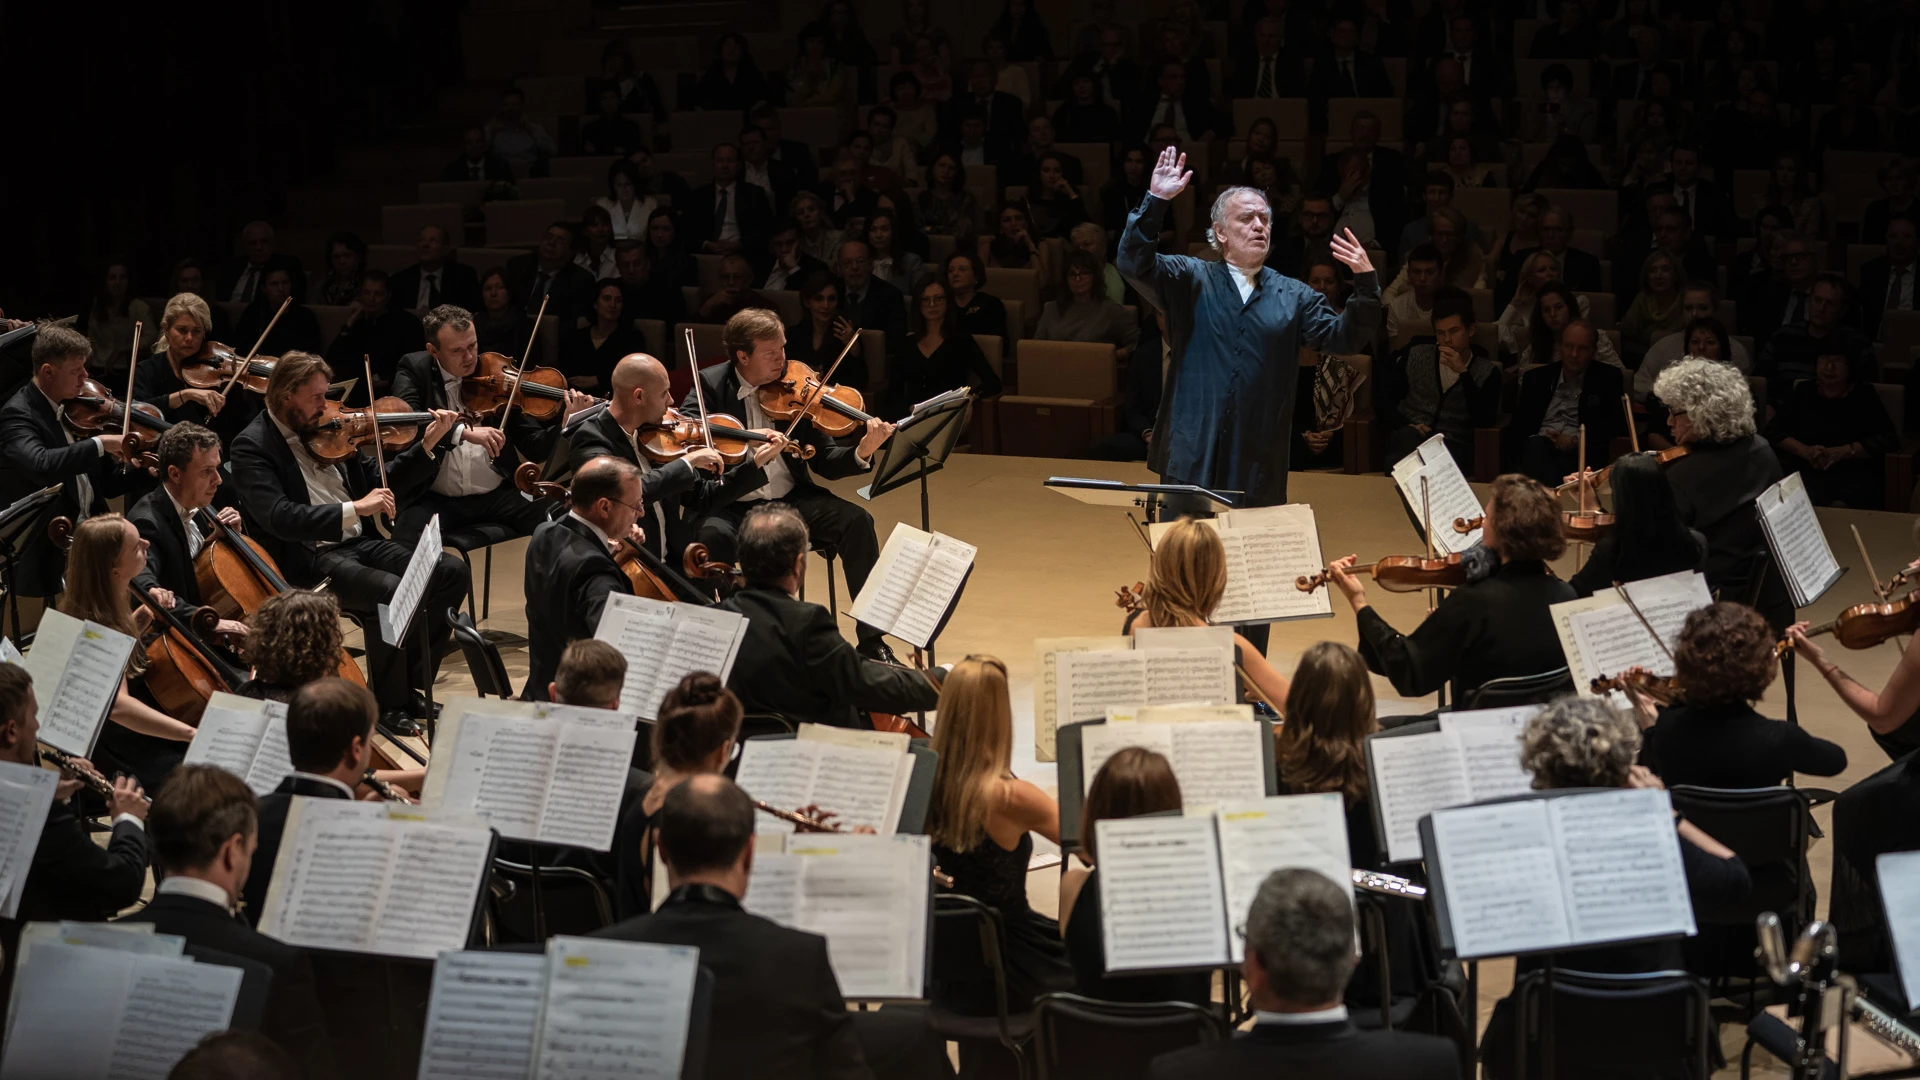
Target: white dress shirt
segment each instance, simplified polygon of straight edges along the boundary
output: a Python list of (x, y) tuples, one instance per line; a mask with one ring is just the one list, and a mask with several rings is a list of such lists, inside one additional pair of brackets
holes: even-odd
[[(649, 540), (653, 541), (653, 550), (664, 558), (667, 529), (666, 511), (663, 500), (643, 500), (650, 515), (650, 522), (657, 530), (649, 533)], [(621, 424), (621, 430), (633, 450), (636, 463), (643, 479), (657, 468), (641, 449), (637, 430), (628, 430)], [(590, 527), (592, 522), (586, 522)]]
[[(467, 442), (463, 438), (467, 425), (461, 423), (454, 431), (454, 448), (442, 456), (440, 468), (431, 487), (437, 493), (452, 497), (485, 494), (495, 490), (502, 481), (501, 474), (494, 468), (485, 446)], [(451, 404), (460, 400), (462, 379), (436, 364), (441, 373), (448, 400)]]
[[(76, 526), (89, 516), (94, 494), (94, 490), (90, 474), (83, 472), (75, 476), (78, 504)], [(48, 402), (57, 418), (64, 418), (64, 407), (58, 402), (53, 401), (36, 382), (35, 387)], [(77, 441), (69, 428), (63, 422), (58, 425), (68, 444), (72, 445)], [(101, 436), (91, 436), (92, 440), (104, 455), (105, 449)]]
[(604, 279), (618, 276), (614, 250), (611, 244), (602, 251), (597, 261), (589, 252), (584, 251), (575, 256), (574, 263), (592, 274), (596, 282)]
[(738, 225), (738, 183), (730, 183), (723, 186), (716, 186), (715, 200), (716, 204), (725, 196), (725, 212), (723, 217), (716, 221), (716, 239), (727, 241), (738, 241), (741, 235)]
[(1889, 267), (1889, 286), (1886, 297), (1885, 310), (1913, 310), (1915, 306), (1915, 284), (1916, 270), (1920, 270), (1920, 261), (1903, 267)]
[(349, 494), (344, 475), (339, 467), (320, 462), (309, 453), (302, 439), (276, 416), (269, 412), (269, 418), (289, 445), (308, 489), (309, 502), (313, 505), (339, 504), (342, 512), (342, 542), (361, 536), (361, 523)]
[(163, 487), (172, 503), (176, 513), (182, 523), (187, 553), (189, 560), (196, 558), (204, 543), (204, 538), (195, 519), (195, 512), (185, 508), (174, 495), (172, 489), (163, 483)]
[(1348, 1019), (1348, 1011), (1344, 1003), (1327, 1009), (1305, 1012), (1282, 1013), (1256, 1010), (1256, 1025), (1302, 1026), (1344, 1021)]
[[(741, 501), (760, 501), (780, 499), (792, 491), (796, 482), (785, 460), (785, 454), (779, 454), (763, 467), (768, 479), (765, 485), (739, 497)], [(758, 402), (757, 387), (746, 384), (743, 379), (737, 398), (743, 403), (745, 427), (750, 430), (774, 427)]]
[(967, 146), (963, 144), (961, 155), (961, 162), (963, 166), (972, 167), (985, 165), (984, 146)]
[(1163, 94), (1160, 103), (1156, 106), (1154, 118), (1149, 126), (1149, 130), (1163, 124), (1169, 124), (1173, 126), (1179, 140), (1183, 142), (1192, 141), (1182, 103)]
[(165, 878), (156, 885), (155, 895), (183, 895), (206, 901), (219, 906), (230, 913), (234, 911), (234, 898), (224, 887), (202, 879), (176, 874)]
[(784, 290), (788, 288), (790, 276), (799, 272), (798, 265), (791, 271), (777, 261), (770, 270), (762, 287), (767, 290)]
[(623, 210), (617, 199), (610, 197), (599, 197), (595, 203), (607, 211), (612, 222), (614, 239), (645, 239), (650, 217), (659, 204), (652, 196), (641, 196), (636, 198), (630, 210)]
[(568, 516), (572, 519), (584, 524), (609, 550), (613, 544), (611, 538), (593, 522), (570, 510)]
[(767, 195), (770, 204), (777, 207), (778, 203), (773, 185), (770, 176), (770, 171), (766, 165), (755, 165), (751, 163), (743, 163), (743, 177), (747, 183), (761, 188)]
[(1233, 276), (1234, 281), (1238, 289), (1244, 306), (1250, 298), (1255, 288), (1255, 282), (1257, 278), (1257, 272), (1251, 276), (1235, 265)]

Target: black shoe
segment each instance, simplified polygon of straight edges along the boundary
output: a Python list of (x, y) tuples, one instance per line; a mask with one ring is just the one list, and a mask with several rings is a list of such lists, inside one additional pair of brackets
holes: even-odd
[(422, 727), (403, 709), (391, 709), (382, 714), (379, 727), (391, 735), (416, 737), (422, 734)]
[(857, 653), (864, 658), (893, 665), (899, 666), (900, 662), (890, 647), (883, 638), (876, 637), (869, 640), (860, 642), (856, 648)]
[(424, 694), (416, 690), (412, 693), (407, 710), (408, 715), (417, 720), (438, 719), (442, 711), (442, 705), (438, 702), (433, 702), (429, 711), (428, 700)]

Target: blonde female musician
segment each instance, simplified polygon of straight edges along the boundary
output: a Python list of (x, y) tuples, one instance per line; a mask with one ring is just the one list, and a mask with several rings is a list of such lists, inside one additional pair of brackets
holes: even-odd
[[(1226, 555), (1217, 530), (1191, 518), (1183, 518), (1164, 534), (1155, 549), (1144, 594), (1144, 608), (1129, 621), (1128, 632), (1150, 627), (1202, 627), (1210, 625), (1209, 619), (1222, 600), (1226, 584)], [(1270, 664), (1262, 651), (1236, 630), (1234, 636), (1236, 665), (1250, 691), (1279, 711), (1288, 698), (1289, 680)]]

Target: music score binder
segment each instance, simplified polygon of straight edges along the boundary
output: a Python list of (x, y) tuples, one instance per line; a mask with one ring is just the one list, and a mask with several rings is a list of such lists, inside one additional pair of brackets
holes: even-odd
[[(1060, 730), (1057, 776), (1060, 846), (1063, 854), (1081, 850), (1079, 831), (1085, 792), (1090, 782), (1084, 770), (1082, 736), (1089, 729), (1109, 722), (1102, 720), (1091, 723), (1072, 725)], [(1260, 743), (1259, 760), (1263, 776), (1264, 794), (1269, 797), (1279, 795), (1279, 780), (1275, 763), (1272, 721), (1264, 718), (1257, 718), (1249, 722), (1258, 726)]]
[(1365, 739), (1369, 778), (1368, 797), (1379, 847), (1390, 863), (1413, 862), (1423, 858), (1418, 825), (1423, 816), (1437, 809), (1529, 792), (1532, 778), (1521, 764), (1520, 736), (1526, 724), (1542, 707), (1530, 706), (1442, 713), (1436, 718), (1374, 733)]
[(850, 1000), (911, 1002), (925, 1000), (932, 945), (932, 870), (935, 864), (930, 839), (923, 835), (878, 835), (798, 833), (769, 838), (757, 847), (744, 908), (793, 929), (822, 935), (828, 942), (829, 960), (844, 995)]
[(1775, 563), (1787, 585), (1796, 609), (1811, 606), (1835, 584), (1846, 571), (1837, 564), (1813, 508), (1801, 473), (1794, 473), (1763, 491), (1754, 502), (1763, 533)]

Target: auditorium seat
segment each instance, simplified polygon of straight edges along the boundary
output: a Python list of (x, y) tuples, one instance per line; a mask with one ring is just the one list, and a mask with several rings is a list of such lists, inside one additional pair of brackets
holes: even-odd
[(565, 201), (558, 199), (508, 200), (490, 202), (483, 207), (488, 245), (497, 247), (538, 244), (552, 222), (568, 216)]
[(404, 204), (383, 206), (381, 236), (385, 243), (410, 245), (416, 242), (421, 229), (428, 225), (436, 225), (442, 228), (448, 236), (458, 239), (464, 235), (463, 208), (457, 201), (431, 204)]
[(1590, 322), (1598, 329), (1611, 329), (1616, 327), (1615, 303), (1616, 299), (1614, 294), (1605, 292), (1580, 292), (1578, 296), (1587, 300), (1589, 305), (1588, 316)]
[(576, 176), (590, 177), (599, 183), (604, 184), (608, 169), (617, 159), (617, 155), (571, 155), (551, 158), (548, 163), (549, 176), (554, 178)]
[(789, 325), (799, 322), (803, 318), (804, 310), (797, 291), (791, 290), (760, 290), (761, 294), (773, 303), (783, 322)]
[(607, 194), (604, 176), (569, 175), (527, 179), (518, 184), (521, 200), (526, 202), (558, 200), (564, 205), (567, 218), (578, 218), (595, 198)]
[(1541, 188), (1536, 192), (1551, 204), (1566, 209), (1572, 213), (1576, 230), (1596, 230), (1603, 234), (1617, 231), (1620, 216), (1619, 195), (1611, 190), (1557, 189)]
[[(816, 149), (836, 147), (841, 144), (846, 125), (846, 113), (837, 106), (781, 107), (779, 114), (782, 139), (794, 140)], [(735, 133), (740, 128), (736, 122)]]
[(669, 114), (668, 123), (672, 145), (676, 151), (710, 151), (713, 146), (725, 142), (735, 142), (742, 125), (742, 118), (737, 114), (730, 112), (702, 111), (679, 111)]
[[(984, 290), (1008, 302), (1009, 328), (1017, 322), (1024, 336), (1037, 321), (1040, 308), (1040, 275), (1039, 270), (987, 267)], [(1012, 303), (1018, 301), (1022, 306), (1024, 318), (1016, 321)]]
[(1484, 236), (1504, 232), (1508, 224), (1512, 193), (1502, 188), (1456, 188), (1450, 204), (1471, 222), (1478, 225)]
[(458, 203), (465, 207), (476, 207), (480, 204), (482, 195), (492, 182), (484, 181), (461, 180), (457, 181), (423, 181), (417, 184), (416, 198), (420, 204)]

